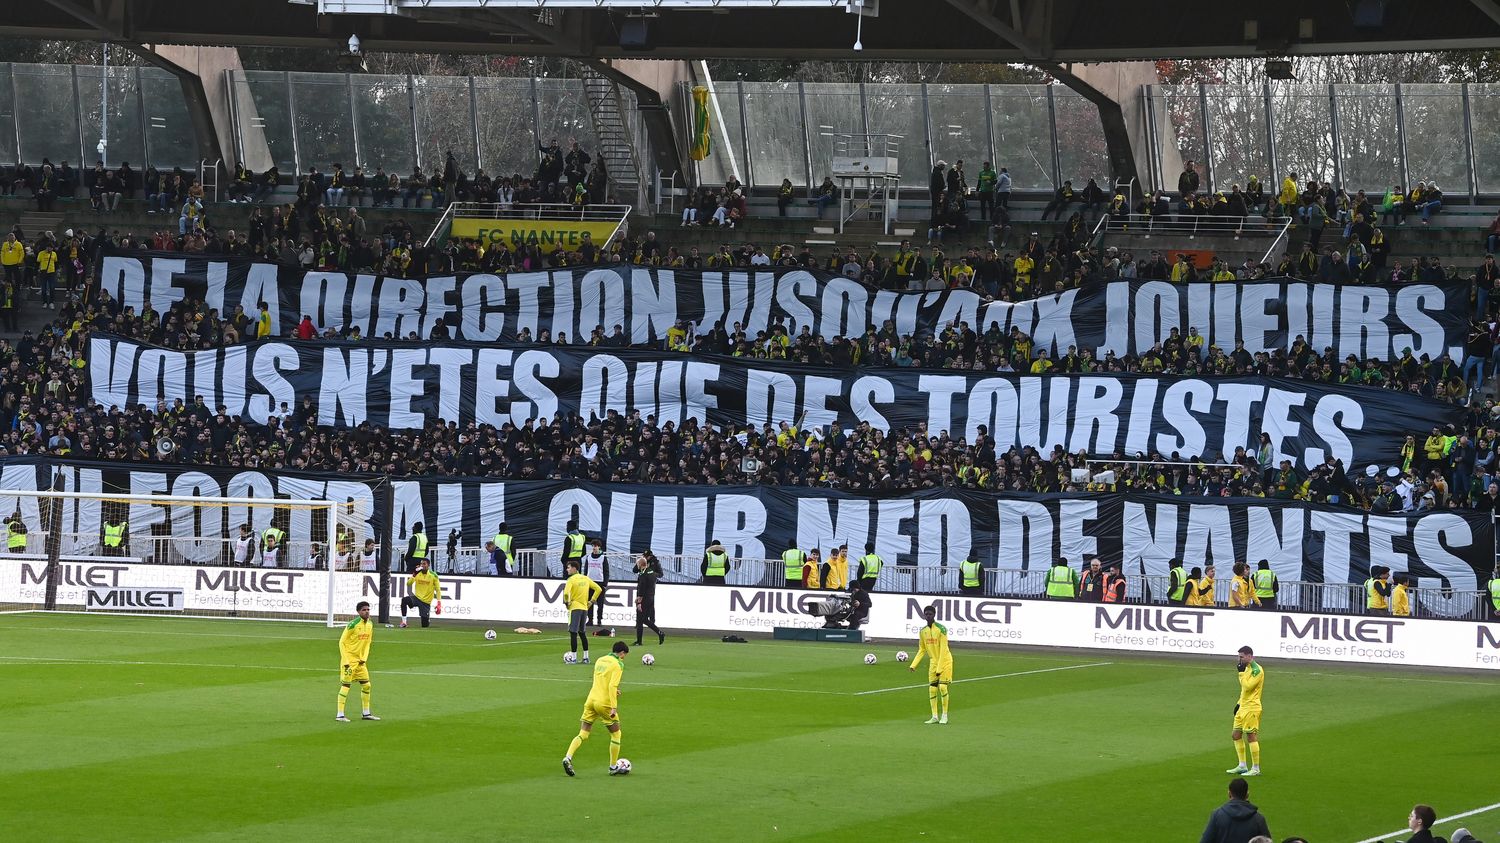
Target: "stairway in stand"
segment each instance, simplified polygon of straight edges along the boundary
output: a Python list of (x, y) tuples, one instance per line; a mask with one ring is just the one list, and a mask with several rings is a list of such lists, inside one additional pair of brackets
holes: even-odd
[(584, 90), (598, 142), (595, 154), (603, 160), (614, 202), (644, 208), (647, 203), (644, 195), (647, 179), (643, 170), (632, 132), (626, 118), (626, 100), (616, 82), (586, 65), (583, 71)]
[(44, 232), (51, 231), (58, 237), (62, 236), (62, 223), (64, 216), (64, 212), (42, 212), (30, 210), (21, 213), (17, 223), (27, 242)]

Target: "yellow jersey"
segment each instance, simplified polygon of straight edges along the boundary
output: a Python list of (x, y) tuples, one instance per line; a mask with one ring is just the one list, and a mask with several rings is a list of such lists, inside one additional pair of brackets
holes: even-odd
[(372, 621), (356, 617), (349, 622), (341, 634), (339, 644), (342, 664), (355, 664), (367, 661), (371, 645), (374, 625)]
[(946, 629), (942, 624), (935, 622), (924, 626), (919, 633), (919, 644), (916, 655), (911, 666), (914, 670), (926, 656), (932, 660), (931, 671), (950, 675), (952, 659)]
[(623, 662), (613, 654), (599, 657), (594, 667), (593, 682), (587, 703), (608, 709), (617, 707), (618, 691), (623, 671)]
[(1259, 605), (1259, 599), (1255, 594), (1249, 579), (1245, 577), (1233, 577), (1230, 598), (1230, 606), (1236, 608), (1243, 608), (1252, 605)]
[(1240, 690), (1238, 704), (1242, 709), (1247, 708), (1260, 709), (1262, 704), (1261, 698), (1264, 682), (1264, 671), (1258, 663), (1252, 660), (1238, 675)]
[(1187, 594), (1185, 603), (1189, 606), (1213, 606), (1215, 602), (1214, 595), (1214, 578), (1206, 576), (1196, 580), (1190, 578), (1187, 582)]
[(1394, 587), (1390, 599), (1390, 606), (1392, 615), (1406, 617), (1411, 616), (1411, 608), (1409, 591), (1404, 584), (1399, 584)]
[(602, 589), (587, 576), (578, 572), (567, 579), (564, 591), (564, 596), (567, 607), (571, 610), (586, 610), (598, 597), (602, 593)]
[(829, 568), (827, 579), (822, 584), (824, 589), (835, 590), (841, 590), (847, 588), (848, 582), (848, 565), (847, 556), (840, 552), (834, 552), (829, 557), (827, 561)]
[(436, 600), (441, 598), (440, 583), (439, 577), (429, 570), (429, 571), (412, 575), (409, 579), (409, 584), (414, 595), (418, 599), (425, 603), (431, 604)]

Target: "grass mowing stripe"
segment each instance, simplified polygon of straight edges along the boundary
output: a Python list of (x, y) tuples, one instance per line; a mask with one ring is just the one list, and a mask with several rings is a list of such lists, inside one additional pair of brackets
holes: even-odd
[[(1436, 825), (1447, 825), (1469, 817), (1489, 812), (1500, 808), (1500, 801), (1489, 805), (1446, 817), (1440, 819)], [(1409, 830), (1404, 828), (1399, 830), (1358, 841), (1358, 843), (1381, 843), (1391, 837), (1407, 834)]]
[[(333, 669), (282, 665), (217, 664), (213, 663), (90, 659), (60, 660), (50, 657), (35, 657), (0, 655), (0, 661), (10, 660), (20, 662), (14, 666), (55, 665), (64, 664), (79, 665), (173, 667), (227, 670), (266, 670), (296, 672), (313, 672), (333, 674)], [(446, 672), (394, 668), (371, 672), (376, 676), (396, 675), (422, 677), (488, 679), (515, 681), (556, 682), (581, 684), (582, 680), (577, 678)], [(813, 689), (779, 688), (693, 683), (654, 682), (630, 679), (629, 686), (780, 693), (790, 693), (835, 696), (854, 696), (847, 692)]]
[[(1113, 665), (1115, 662), (1100, 662), (1075, 665), (1071, 665), (998, 674), (954, 680), (951, 684), (957, 684), (1020, 676), (1049, 673)], [(901, 690), (912, 690), (927, 687), (927, 683), (922, 683), (855, 692), (853, 696), (863, 696), (884, 693)]]

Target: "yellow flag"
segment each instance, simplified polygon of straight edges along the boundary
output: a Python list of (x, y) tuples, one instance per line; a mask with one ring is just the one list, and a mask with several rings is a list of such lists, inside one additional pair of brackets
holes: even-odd
[(690, 149), (690, 157), (696, 161), (701, 161), (707, 158), (711, 149), (710, 136), (710, 120), (708, 108), (708, 89), (703, 86), (696, 86), (692, 89), (694, 120), (692, 142)]

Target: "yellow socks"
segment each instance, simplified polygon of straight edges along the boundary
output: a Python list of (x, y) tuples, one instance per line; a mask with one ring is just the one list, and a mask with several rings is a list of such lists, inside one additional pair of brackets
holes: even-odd
[(610, 765), (613, 766), (618, 762), (621, 749), (621, 734), (619, 730), (611, 734), (610, 741)]
[(369, 681), (364, 681), (360, 683), (361, 685), (362, 710), (364, 714), (371, 714), (371, 685)]
[(1256, 741), (1248, 742), (1252, 767), (1259, 767), (1260, 763), (1261, 747), (1258, 738)]
[(337, 711), (339, 715), (344, 715), (345, 709), (346, 699), (351, 688), (345, 684), (341, 684), (338, 694), (337, 707)]
[(1235, 749), (1240, 767), (1246, 766), (1246, 741), (1242, 740), (1234, 741)]
[(948, 684), (941, 684), (940, 689), (941, 711), (944, 716), (948, 713), (950, 697), (950, 689)]
[(588, 732), (579, 732), (570, 744), (567, 745), (567, 757), (573, 757), (573, 753), (576, 753), (577, 749), (588, 737)]
[(938, 700), (939, 692), (937, 686), (929, 685), (929, 698), (932, 717), (937, 717), (939, 713), (939, 704)]

